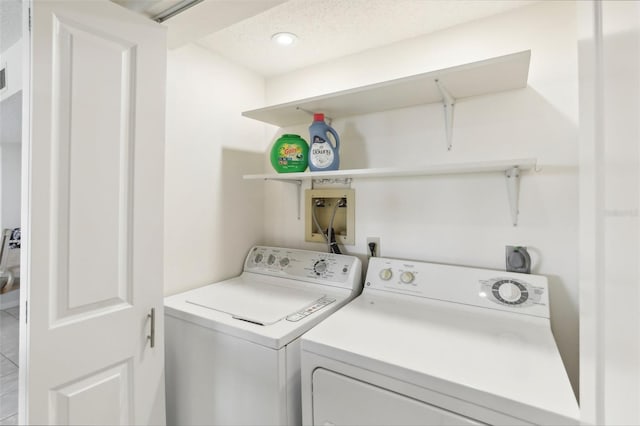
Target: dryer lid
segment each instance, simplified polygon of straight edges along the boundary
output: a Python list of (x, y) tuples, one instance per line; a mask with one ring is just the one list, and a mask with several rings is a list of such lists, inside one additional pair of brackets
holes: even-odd
[(286, 287), (262, 282), (248, 282), (240, 280), (230, 280), (198, 289), (192, 293), (186, 302), (230, 315), (234, 318), (265, 326), (276, 323), (289, 315), (299, 311), (326, 295), (322, 292), (299, 288)]

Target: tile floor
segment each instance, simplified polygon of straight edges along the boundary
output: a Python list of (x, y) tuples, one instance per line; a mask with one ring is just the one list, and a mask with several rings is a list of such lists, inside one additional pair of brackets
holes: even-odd
[(19, 344), (19, 307), (8, 308), (0, 311), (0, 425), (16, 425), (18, 420), (17, 416), (18, 408), (18, 362), (19, 354), (18, 350)]

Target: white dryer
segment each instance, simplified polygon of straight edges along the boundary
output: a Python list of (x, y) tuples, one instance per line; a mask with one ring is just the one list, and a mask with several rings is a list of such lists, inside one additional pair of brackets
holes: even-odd
[(165, 324), (167, 419), (168, 425), (296, 425), (301, 423), (300, 380), (300, 354), (299, 337), (361, 292), (361, 261), (352, 256), (270, 247), (253, 247), (245, 260), (243, 273), (238, 277), (165, 298)]
[(546, 277), (391, 259), (371, 258), (362, 295), (302, 337), (302, 369), (303, 425), (424, 425), (481, 424), (578, 424), (579, 409), (550, 328), (548, 288)]

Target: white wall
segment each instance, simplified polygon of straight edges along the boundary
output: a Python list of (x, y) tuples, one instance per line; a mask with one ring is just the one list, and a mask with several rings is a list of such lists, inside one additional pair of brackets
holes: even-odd
[(23, 1), (21, 0), (2, 0), (0, 3), (0, 52), (4, 52), (9, 47), (15, 44), (22, 36), (22, 19), (23, 7), (22, 9)]
[(261, 182), (243, 181), (242, 174), (261, 172), (263, 153), (269, 141), (260, 123), (241, 117), (241, 111), (258, 107), (264, 103), (264, 83), (263, 79), (218, 57), (195, 45), (189, 45), (168, 53), (168, 70), (165, 193), (165, 294), (172, 294), (236, 275), (241, 271), (243, 260), (252, 244), (259, 243), (263, 238), (263, 195)]
[[(22, 106), (22, 51), (23, 47), (19, 32), (20, 26), (15, 27), (15, 22), (20, 22), (21, 3), (12, 1), (0, 7), (0, 21), (11, 24), (12, 28), (2, 29), (1, 33), (14, 42), (7, 48), (5, 40), (0, 45), (0, 68), (6, 68), (6, 87), (0, 91), (0, 229), (20, 227), (20, 197)], [(11, 31), (10, 35), (4, 31)]]
[(0, 91), (0, 229), (20, 227), (20, 193), (22, 118), (22, 41), (18, 40), (17, 42), (0, 54), (0, 67), (6, 67), (7, 88)]
[[(552, 328), (575, 391), (578, 385), (578, 176), (576, 12), (574, 3), (557, 1), (540, 3), (485, 19), (276, 77), (267, 81), (268, 103), (277, 103), (529, 49), (533, 52), (527, 89), (462, 100), (456, 106), (452, 152), (446, 152), (442, 107), (436, 104), (338, 120), (332, 123), (342, 137), (341, 168), (408, 166), (430, 163), (537, 157), (541, 171), (523, 174), (521, 185), (519, 226), (515, 228), (511, 225), (504, 177), (490, 175), (461, 176), (355, 181), (352, 186), (356, 192), (356, 245), (344, 247), (349, 253), (366, 254), (366, 236), (381, 237), (381, 255), (500, 269), (504, 269), (504, 246), (508, 244), (525, 245), (532, 251), (534, 273), (548, 276), (551, 290)], [(324, 250), (320, 244), (304, 243), (304, 222), (296, 220), (295, 190), (293, 186), (275, 182), (266, 184), (265, 224), (266, 242), (270, 244)], [(278, 132), (308, 134), (307, 126), (296, 126)], [(266, 170), (270, 170), (267, 151), (264, 162)]]
[(10, 97), (18, 92), (22, 89), (22, 38), (4, 51), (0, 52), (0, 68), (5, 68), (6, 87), (2, 90), (0, 90), (0, 102)]
[(20, 226), (21, 178), (21, 144), (0, 144), (0, 230), (7, 228), (15, 228)]
[(7, 88), (0, 91), (0, 229), (20, 227), (20, 187), (21, 165), (22, 93), (22, 40), (20, 39), (0, 54), (0, 67), (6, 67)]

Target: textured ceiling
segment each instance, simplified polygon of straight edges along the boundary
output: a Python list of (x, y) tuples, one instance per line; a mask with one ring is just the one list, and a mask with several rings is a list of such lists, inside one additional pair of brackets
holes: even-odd
[[(266, 10), (286, 1), (284, 0), (204, 0), (172, 17), (162, 24), (168, 27), (167, 43), (170, 49), (176, 48), (201, 38)], [(114, 2), (133, 11), (150, 18), (154, 17), (172, 8), (187, 5), (192, 1), (189, 0), (111, 0)]]
[[(275, 75), (358, 52), (414, 37), (516, 8), (535, 2), (514, 0), (299, 0), (291, 0), (214, 33), (197, 42), (203, 46), (234, 62), (267, 76)], [(275, 45), (270, 39), (271, 35), (281, 31), (293, 32), (300, 37), (294, 46), (286, 48)]]
[(284, 2), (284, 0), (205, 0), (200, 3), (171, 18), (164, 23), (168, 28), (168, 47), (172, 49), (201, 38), (216, 31), (221, 30), (243, 20), (251, 17)]
[(22, 6), (20, 0), (0, 0), (0, 52), (3, 52), (17, 42), (21, 37)]
[[(530, 4), (540, 0), (279, 0), (205, 0), (163, 23), (169, 28), (169, 48), (175, 48), (189, 42), (194, 42), (236, 63), (267, 77), (284, 73), (384, 45), (426, 34)], [(185, 0), (111, 0), (146, 16), (151, 16)], [(286, 49), (271, 42), (271, 35), (283, 31), (293, 32), (299, 36), (298, 43)]]

